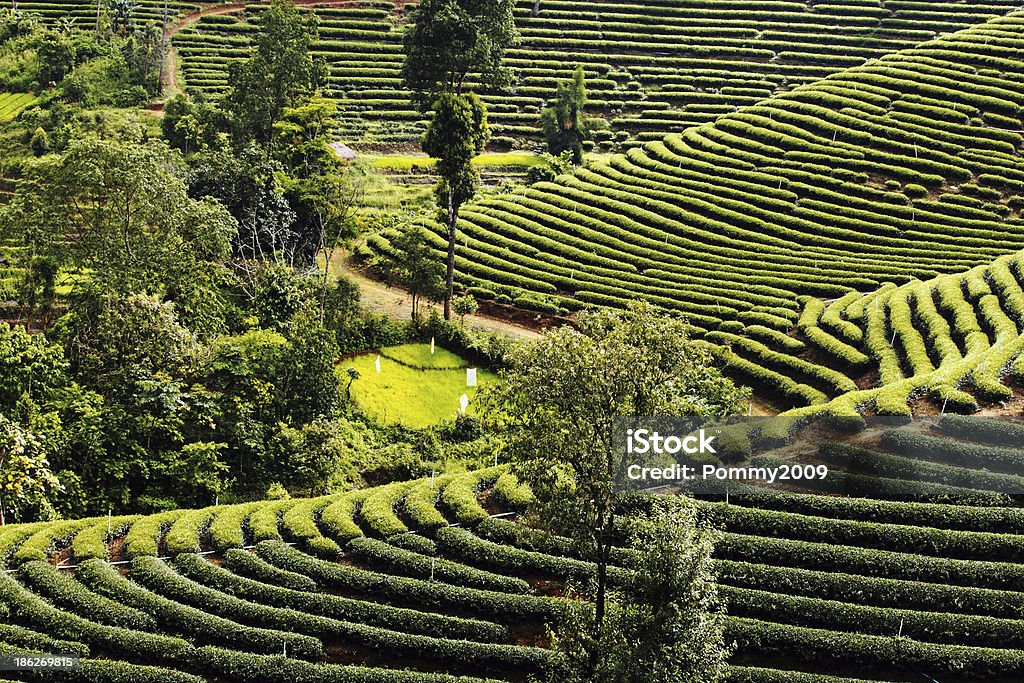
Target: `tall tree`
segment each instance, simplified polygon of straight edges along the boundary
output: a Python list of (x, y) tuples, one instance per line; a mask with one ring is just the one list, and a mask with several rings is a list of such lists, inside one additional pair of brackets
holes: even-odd
[(444, 310), (445, 320), (451, 319), (451, 303), (454, 287), (454, 273), (458, 215), (462, 205), (473, 197), (479, 183), (479, 173), (472, 163), (473, 157), (482, 152), (490, 136), (485, 105), (474, 93), (466, 95), (445, 94), (438, 99), (434, 109), (434, 116), (422, 141), (422, 149), (437, 160), (436, 170), (440, 178), (435, 190), (435, 196), (440, 212), (440, 216), (447, 229), (447, 247)]
[(578, 65), (571, 79), (558, 84), (553, 102), (542, 111), (540, 120), (542, 131), (547, 141), (549, 153), (556, 157), (567, 151), (571, 152), (573, 164), (580, 165), (583, 160), (583, 142), (587, 139), (588, 129), (584, 109), (587, 99), (584, 68)]
[(447, 267), (444, 313), (447, 320), (451, 318), (457, 222), (460, 207), (475, 194), (480, 178), (471, 163), (472, 157), (481, 152), (490, 136), (486, 108), (474, 94), (465, 92), (468, 78), (473, 77), (485, 86), (500, 87), (511, 81), (511, 73), (502, 64), (505, 51), (519, 39), (513, 16), (514, 0), (424, 0), (419, 3), (403, 39), (406, 58), (402, 68), (403, 82), (411, 92), (413, 101), (423, 110), (433, 109), (433, 119), (422, 141), (423, 150), (438, 161), (437, 170), (440, 180), (436, 190), (437, 202), (448, 231)]
[(594, 639), (596, 608), (586, 591), (568, 605), (567, 612), (553, 630), (551, 664), (546, 679), (547, 683), (715, 683), (723, 678), (728, 651), (723, 636), (724, 614), (716, 589), (712, 553), (716, 536), (692, 499), (652, 495), (650, 511), (624, 518), (626, 540), (631, 549), (628, 567), (633, 571), (630, 583), (609, 593), (603, 625)]
[(310, 54), (310, 47), (318, 38), (318, 19), (313, 12), (304, 19), (290, 0), (274, 0), (260, 16), (253, 55), (246, 61), (232, 64), (229, 73), (230, 89), (225, 99), (226, 110), (233, 114), (233, 129), (235, 144), (240, 148), (252, 140), (264, 145), (271, 145), (275, 135), (274, 123), (279, 121), (285, 109), (297, 104), (315, 91), (326, 79), (326, 63)]
[(412, 298), (412, 320), (418, 320), (418, 306), (421, 298), (436, 299), (443, 290), (440, 265), (433, 259), (432, 250), (428, 241), (426, 231), (416, 223), (409, 222), (401, 227), (398, 235), (391, 239), (391, 251), (380, 264), (389, 285), (398, 284), (406, 288)]
[(486, 416), (506, 430), (507, 452), (517, 475), (533, 489), (538, 516), (550, 530), (579, 540), (584, 555), (596, 564), (594, 595), (595, 607), (587, 642), (594, 645), (587, 652), (584, 680), (590, 680), (602, 665), (601, 641), (607, 609), (609, 560), (615, 540), (623, 494), (614, 487), (626, 466), (615, 447), (620, 419), (639, 416), (670, 415), (720, 416), (737, 412), (746, 393), (720, 374), (706, 349), (689, 341), (684, 321), (661, 316), (650, 304), (638, 303), (623, 314), (606, 310), (581, 313), (577, 329), (565, 326), (515, 348), (509, 355), (503, 382), (489, 386), (482, 399)]
[(403, 80), (420, 108), (426, 110), (444, 93), (462, 94), (468, 77), (476, 76), (481, 83), (493, 87), (502, 87), (511, 80), (511, 73), (502, 64), (505, 51), (519, 39), (513, 16), (514, 0), (424, 0), (419, 3), (403, 38), (406, 59), (402, 68)]
[(185, 170), (179, 156), (161, 143), (137, 144), (87, 138), (72, 142), (63, 156), (45, 156), (26, 167), (24, 178), (2, 215), (2, 231), (33, 246), (38, 256), (49, 258), (57, 268), (87, 270), (91, 274), (83, 280), (93, 289), (130, 293), (145, 292), (163, 294), (172, 290), (185, 291), (187, 282), (204, 271), (217, 268), (227, 255), (230, 242), (238, 225), (223, 207), (213, 202), (189, 199), (186, 191)]

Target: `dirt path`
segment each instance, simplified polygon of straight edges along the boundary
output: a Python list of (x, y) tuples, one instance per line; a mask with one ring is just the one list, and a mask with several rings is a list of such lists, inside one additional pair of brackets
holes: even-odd
[[(363, 305), (371, 312), (402, 320), (408, 319), (411, 312), (411, 297), (401, 288), (389, 288), (383, 283), (368, 276), (353, 264), (348, 253), (338, 248), (332, 255), (331, 272), (337, 275), (342, 275), (359, 285)], [(499, 332), (508, 336), (522, 339), (540, 337), (538, 330), (500, 318), (477, 314), (466, 318), (467, 325), (474, 330)], [(437, 305), (420, 304), (440, 311), (441, 307)]]

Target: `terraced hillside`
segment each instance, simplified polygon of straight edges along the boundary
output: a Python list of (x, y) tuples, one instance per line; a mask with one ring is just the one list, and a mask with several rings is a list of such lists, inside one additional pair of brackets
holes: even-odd
[[(220, 681), (455, 681), (520, 681), (546, 661), (543, 623), (559, 610), (558, 587), (569, 577), (585, 577), (591, 570), (566, 540), (545, 536), (499, 513), (525, 506), (530, 494), (500, 467), (318, 498), (265, 502), (138, 516), (9, 526), (0, 530), (0, 613), (0, 649), (88, 655), (80, 674), (56, 674), (53, 680)], [(720, 592), (728, 608), (727, 639), (736, 642), (729, 681), (917, 681), (922, 674), (941, 680), (1012, 681), (1024, 675), (1024, 631), (1019, 620), (1024, 599), (1024, 514), (1003, 492), (1021, 492), (1022, 426), (954, 416), (923, 432), (920, 426), (859, 434), (854, 445), (831, 441), (797, 459), (846, 466), (850, 473), (833, 472), (823, 494), (733, 486), (728, 502), (699, 502), (726, 531), (715, 550)], [(630, 550), (615, 554), (614, 580), (629, 581)], [(923, 463), (908, 456), (925, 448), (939, 462)], [(905, 502), (921, 495), (943, 503)], [(922, 481), (905, 480), (910, 470)]]
[(1024, 253), (1019, 252), (963, 273), (909, 282), (898, 287), (890, 283), (870, 293), (852, 292), (829, 302), (808, 298), (793, 330), (783, 331), (793, 325), (788, 321), (772, 326), (771, 321), (727, 324), (705, 336), (727, 368), (742, 379), (784, 395), (792, 403), (810, 405), (796, 414), (828, 410), (846, 415), (867, 408), (879, 414), (910, 416), (909, 400), (927, 395), (944, 410), (974, 412), (981, 403), (993, 404), (1012, 400), (1015, 387), (1024, 376), (1024, 289)]
[[(97, 4), (60, 0), (49, 2), (30, 1), (17, 3), (17, 10), (37, 15), (50, 22), (55, 22), (68, 17), (81, 25), (95, 26), (97, 15)], [(165, 3), (161, 0), (138, 0), (131, 11), (131, 20), (137, 22), (152, 21), (160, 23), (163, 19)], [(201, 5), (168, 0), (166, 4), (168, 19), (173, 20), (182, 13), (198, 12)]]
[[(785, 395), (792, 405), (819, 403), (854, 390), (930, 373), (941, 365), (945, 377), (895, 389), (884, 397), (885, 412), (902, 412), (907, 394), (920, 387), (939, 389), (943, 399), (965, 375), (975, 375), (986, 400), (1007, 398), (1007, 390), (993, 385), (1016, 352), (1020, 318), (1015, 309), (1016, 260), (922, 286), (919, 281), (977, 267), (1023, 246), (1024, 164), (1020, 156), (1024, 74), (1019, 48), (1024, 35), (1024, 14), (996, 20), (848, 70), (636, 150), (550, 183), (539, 183), (517, 195), (495, 196), (463, 209), (457, 265), (460, 282), (476, 295), (554, 312), (589, 305), (621, 306), (638, 295), (686, 316), (695, 335), (732, 347), (733, 366)], [(895, 298), (896, 328), (916, 326), (928, 345), (892, 332), (886, 295), (864, 295), (888, 283), (900, 284), (905, 299), (913, 290), (930, 289), (946, 322), (922, 320)], [(980, 353), (994, 344), (1004, 356), (985, 364)], [(371, 250), (388, 250), (386, 233), (369, 241)], [(953, 330), (953, 346), (943, 344), (940, 328), (945, 323)], [(807, 295), (827, 300), (804, 308)], [(967, 339), (971, 322), (984, 333)], [(876, 298), (884, 317), (873, 320)], [(956, 393), (951, 398), (965, 405), (974, 403)], [(970, 288), (958, 300), (957, 285)], [(1000, 297), (998, 308), (984, 294)]]
[(618, 305), (638, 295), (686, 315), (696, 331), (716, 329), (722, 321), (797, 320), (800, 294), (828, 297), (976, 266), (1022, 246), (1024, 226), (1019, 213), (1024, 187), (1024, 164), (1018, 154), (1024, 89), (1019, 44), (1024, 35), (1024, 16), (1016, 14), (873, 61), (657, 142), (552, 183), (539, 183), (519, 195), (494, 197), (464, 209), (457, 267), (462, 285), (486, 287), (497, 293), (545, 296), (558, 307), (573, 308), (585, 303)]
[[(511, 92), (485, 94), (498, 144), (513, 144), (513, 138), (536, 138), (539, 112), (559, 79), (566, 79), (575, 64), (585, 65), (593, 113), (609, 120), (611, 129), (598, 134), (597, 142), (635, 144), (708, 121), (792, 87), (985, 20), (1019, 7), (1014, 0), (927, 3), (910, 0), (845, 0), (833, 3), (737, 0), (706, 2), (670, 0), (623, 0), (577, 3), (560, 0), (543, 0), (535, 17), (533, 0), (520, 0), (515, 10), (522, 43), (509, 52), (507, 64), (518, 73), (518, 83)], [(423, 116), (411, 108), (400, 81), (401, 29), (407, 19), (408, 3), (369, 1), (359, 2), (325, 2), (315, 10), (321, 20), (321, 39), (316, 49), (326, 57), (331, 69), (330, 87), (344, 112), (339, 136), (349, 144), (366, 145), (415, 141), (424, 128)], [(244, 57), (259, 7), (250, 5), (244, 14), (208, 16), (177, 34), (174, 40), (189, 89), (220, 93), (226, 86), (228, 62)]]

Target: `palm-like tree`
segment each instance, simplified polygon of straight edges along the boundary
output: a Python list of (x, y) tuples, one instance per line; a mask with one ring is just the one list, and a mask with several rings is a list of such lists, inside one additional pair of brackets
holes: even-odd
[(129, 28), (132, 15), (139, 5), (138, 0), (102, 0), (105, 5), (110, 12), (112, 17), (112, 28), (115, 30), (120, 30), (121, 35), (126, 35)]

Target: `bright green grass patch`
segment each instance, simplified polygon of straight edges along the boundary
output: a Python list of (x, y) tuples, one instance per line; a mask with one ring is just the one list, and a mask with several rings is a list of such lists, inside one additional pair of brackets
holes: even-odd
[[(505, 167), (509, 166), (530, 167), (544, 163), (541, 158), (530, 152), (507, 152), (503, 153), (485, 153), (473, 158), (473, 165), (487, 167)], [(388, 155), (372, 158), (369, 163), (372, 168), (396, 170), (432, 169), (436, 160), (424, 155)]]
[[(470, 399), (468, 413), (474, 413), (473, 400), (479, 387), (497, 380), (497, 376), (481, 368), (477, 373), (478, 387), (466, 387), (466, 369), (417, 369), (381, 355), (381, 372), (377, 373), (375, 363), (378, 355), (371, 353), (358, 356), (338, 365), (342, 383), (347, 383), (346, 368), (355, 367), (361, 375), (351, 386), (352, 398), (357, 405), (382, 424), (400, 424), (413, 428), (425, 428), (453, 418), (457, 415), (460, 397), (464, 394)], [(413, 358), (419, 355), (417, 351), (409, 351), (407, 357)]]
[(429, 343), (421, 343), (419, 344), (408, 344), (380, 349), (382, 356), (414, 368), (425, 369), (450, 370), (469, 367), (469, 363), (458, 355), (436, 346), (433, 355)]
[(34, 95), (27, 93), (0, 93), (0, 122), (6, 122), (11, 120), (24, 108), (36, 101), (38, 98)]

